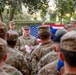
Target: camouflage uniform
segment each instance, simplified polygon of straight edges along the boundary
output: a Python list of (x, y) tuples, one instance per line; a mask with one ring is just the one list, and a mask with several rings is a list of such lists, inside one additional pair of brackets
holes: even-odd
[[(14, 21), (10, 21), (9, 24), (9, 28), (11, 25), (15, 26), (15, 22)], [(11, 29), (7, 31), (9, 32), (10, 30), (14, 31), (18, 33), (17, 30), (18, 29), (13, 28), (15, 29)]]
[(0, 69), (0, 75), (10, 75), (7, 73), (2, 69)]
[[(30, 70), (28, 65), (27, 62), (22, 55), (23, 54), (19, 54), (21, 53), (16, 50), (11, 47), (13, 46), (8, 44), (8, 57), (5, 63), (10, 65), (16, 68), (23, 73), (23, 75), (26, 75), (24, 74), (28, 75), (29, 75), (29, 70)], [(10, 43), (10, 42), (13, 43), (10, 41), (16, 41), (17, 39), (17, 34), (13, 31), (11, 32), (6, 33), (8, 34), (7, 38), (7, 42)]]
[[(31, 56), (31, 64), (32, 72), (31, 73), (32, 75), (36, 75), (37, 71), (37, 65), (40, 59), (45, 55), (53, 50), (52, 47), (52, 41), (50, 40), (46, 42), (39, 45), (32, 51)], [(43, 26), (45, 27), (38, 27), (40, 28), (39, 33), (51, 32), (49, 30), (49, 27), (47, 26)], [(45, 28), (45, 29), (44, 30), (44, 28)]]
[(58, 60), (57, 60), (53, 61), (53, 62), (46, 65), (40, 69), (37, 75), (56, 75), (57, 73), (56, 69)]
[(2, 68), (3, 68), (4, 71), (10, 75), (24, 75), (22, 73), (15, 68), (9, 65), (5, 64), (4, 64)]
[(67, 73), (62, 75), (76, 75), (76, 72), (75, 74), (71, 74)]
[(9, 75), (3, 70), (2, 66), (3, 68), (3, 65), (4, 61), (2, 60), (4, 60), (7, 53), (7, 45), (6, 41), (0, 38), (0, 75)]
[(53, 52), (51, 52), (47, 54), (41, 58), (38, 64), (38, 70), (39, 70), (44, 66), (47, 64), (52, 62), (57, 59), (57, 52), (51, 51)]
[[(64, 57), (61, 59), (64, 59), (65, 63), (64, 64), (64, 68), (65, 72), (64, 75), (76, 75), (76, 68), (75, 70), (76, 66), (76, 65), (74, 65), (76, 62), (76, 61), (73, 60), (76, 58), (76, 31), (71, 31), (65, 34), (65, 35), (61, 37), (60, 46), (61, 50), (60, 48), (60, 53), (63, 54)], [(67, 70), (66, 68), (67, 66)], [(66, 59), (65, 60), (65, 58), (66, 58)], [(66, 65), (65, 66), (65, 64), (66, 64)], [(71, 70), (72, 70), (72, 71), (71, 72)]]
[[(17, 41), (16, 47), (15, 48), (21, 51), (22, 51), (22, 52), (25, 57), (29, 56), (29, 53), (24, 50), (21, 50), (21, 47), (27, 45), (30, 47), (31, 46), (39, 45), (38, 44), (37, 39), (33, 36), (31, 35), (27, 38), (23, 35), (19, 37)], [(26, 26), (25, 25), (24, 30), (29, 29), (29, 28), (30, 27)]]
[[(57, 74), (56, 67), (57, 67), (58, 59), (57, 59), (57, 54), (56, 54), (56, 57), (55, 57), (57, 60), (54, 61), (44, 66), (39, 70), (38, 75), (56, 75)], [(62, 30), (62, 29), (58, 30), (55, 35), (55, 39), (54, 39), (54, 42), (59, 43), (60, 42), (60, 39), (62, 35), (64, 35), (67, 31), (66, 30)], [(49, 62), (51, 58), (51, 56), (50, 56), (50, 59), (49, 59), (49, 57), (46, 59), (46, 61), (48, 61)], [(44, 63), (45, 63), (45, 60)], [(45, 56), (47, 56), (45, 55)], [(58, 36), (59, 36), (59, 37)], [(50, 54), (50, 53), (49, 53)], [(47, 54), (48, 55), (48, 54)], [(41, 59), (42, 59), (42, 58)], [(49, 59), (49, 60), (48, 59)]]

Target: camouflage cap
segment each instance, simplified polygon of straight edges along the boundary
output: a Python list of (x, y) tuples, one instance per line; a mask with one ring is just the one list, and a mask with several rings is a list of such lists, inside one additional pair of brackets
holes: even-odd
[(47, 32), (50, 32), (50, 26), (39, 26), (38, 28), (38, 32), (39, 34), (43, 34)]
[(63, 27), (66, 28), (71, 28), (73, 26), (71, 24), (67, 24)]
[(6, 41), (1, 38), (0, 39), (0, 53), (3, 52), (7, 52), (7, 45)]
[(73, 20), (69, 22), (72, 24), (76, 24), (76, 20)]
[(6, 33), (8, 34), (7, 39), (9, 41), (16, 41), (19, 35), (16, 31), (10, 30)]
[(70, 51), (76, 52), (76, 31), (71, 31), (62, 36), (60, 44), (60, 47), (65, 50)]
[(31, 28), (28, 26), (24, 26), (23, 29), (26, 30)]
[(64, 29), (60, 29), (56, 31), (55, 36), (62, 35), (66, 33), (67, 31), (68, 33), (68, 31)]
[(0, 35), (4, 35), (2, 34), (7, 33), (7, 28), (5, 23), (1, 22), (0, 23)]
[(68, 31), (64, 29), (60, 29), (56, 31), (55, 36), (53, 40), (55, 42), (61, 43), (60, 42), (60, 40), (63, 35), (68, 32)]
[(15, 25), (15, 22), (14, 21), (10, 21), (9, 24), (10, 25)]

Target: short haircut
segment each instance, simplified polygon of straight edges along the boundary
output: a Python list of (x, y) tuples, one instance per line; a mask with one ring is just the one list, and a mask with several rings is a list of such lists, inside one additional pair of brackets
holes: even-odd
[(48, 32), (44, 33), (46, 34), (39, 34), (39, 38), (42, 40), (49, 39), (51, 34)]
[(63, 54), (66, 62), (70, 67), (76, 67), (76, 52), (70, 51), (65, 50), (61, 48), (60, 50)]

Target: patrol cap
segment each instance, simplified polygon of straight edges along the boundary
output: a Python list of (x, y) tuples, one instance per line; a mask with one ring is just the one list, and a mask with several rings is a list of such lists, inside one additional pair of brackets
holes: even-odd
[(60, 43), (60, 40), (62, 36), (66, 33), (67, 33), (67, 30), (63, 29), (60, 29), (56, 31), (55, 36), (53, 40), (55, 42)]
[(10, 30), (6, 33), (8, 34), (7, 37), (7, 41), (16, 41), (19, 35), (16, 31)]
[(14, 21), (10, 21), (9, 24), (10, 25), (15, 25), (15, 22)]
[(31, 28), (28, 26), (24, 26), (23, 29), (25, 30), (29, 30)]
[(60, 48), (65, 50), (70, 51), (76, 52), (76, 31), (71, 31), (67, 33), (61, 37)]
[(39, 34), (43, 34), (47, 32), (50, 32), (50, 26), (44, 26), (46, 25), (43, 26), (39, 26), (38, 28), (38, 32)]
[(0, 39), (0, 53), (3, 52), (7, 52), (7, 45), (6, 41), (1, 38)]
[(68, 29), (66, 28), (71, 28), (73, 26), (71, 24), (67, 24), (63, 27), (65, 28)]

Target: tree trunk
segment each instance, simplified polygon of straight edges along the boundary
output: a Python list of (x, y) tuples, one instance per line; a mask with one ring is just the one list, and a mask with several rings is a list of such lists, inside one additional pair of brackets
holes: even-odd
[(72, 12), (70, 15), (70, 22), (72, 17)]
[(62, 25), (62, 16), (60, 16), (60, 22)]
[(3, 21), (3, 19), (1, 11), (0, 13), (0, 21), (4, 22)]
[(10, 13), (9, 21), (10, 20), (11, 22), (14, 16), (14, 10), (16, 9), (12, 9)]

